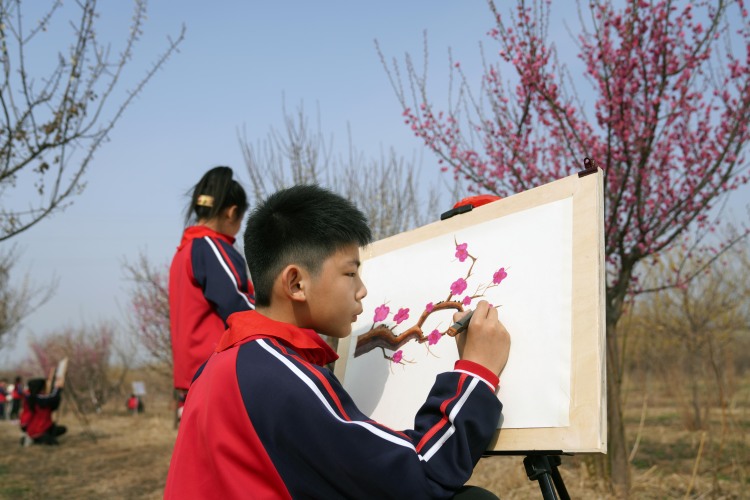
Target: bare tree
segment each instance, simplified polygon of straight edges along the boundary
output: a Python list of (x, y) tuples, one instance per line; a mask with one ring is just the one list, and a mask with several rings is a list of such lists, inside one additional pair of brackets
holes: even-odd
[(12, 248), (9, 250), (0, 252), (0, 346), (4, 346), (13, 335), (23, 319), (32, 311), (48, 300), (56, 287), (56, 281), (52, 280), (43, 287), (34, 287), (26, 276), (21, 280), (11, 280), (13, 266), (16, 261), (16, 250)]
[[(353, 146), (351, 130), (348, 139), (348, 148), (346, 156), (334, 154), (333, 138), (327, 140), (318, 122), (317, 127), (312, 127), (301, 104), (294, 115), (283, 108), (284, 131), (271, 129), (266, 139), (254, 144), (245, 137), (240, 137), (240, 144), (251, 182), (251, 197), (259, 201), (278, 189), (301, 183), (316, 183), (333, 190), (355, 203), (367, 216), (375, 238), (380, 239), (436, 220), (439, 209), (449, 208), (438, 206), (438, 195), (436, 185), (423, 185), (415, 157), (409, 160), (399, 155), (392, 148), (376, 157), (368, 157)], [(451, 199), (456, 201), (455, 190)]]
[[(747, 359), (747, 344), (750, 331), (750, 310), (747, 305), (750, 298), (750, 286), (746, 278), (750, 265), (750, 247), (745, 239), (716, 258), (708, 252), (690, 252), (690, 244), (660, 257), (643, 278), (644, 285), (658, 285), (676, 274), (692, 273), (694, 278), (677, 287), (654, 286), (654, 292), (640, 295), (631, 312), (623, 317), (623, 344), (630, 352), (627, 360), (629, 376), (641, 376), (645, 381), (653, 375), (662, 382), (662, 386), (678, 401), (684, 427), (689, 431), (704, 430), (709, 439), (707, 469), (717, 476), (727, 474), (728, 467), (743, 482), (747, 472), (747, 452), (742, 446), (733, 446), (732, 441), (743, 435), (744, 429), (732, 407), (742, 386), (738, 375)], [(637, 436), (629, 458), (635, 458), (638, 440)], [(638, 392), (644, 392), (643, 384), (637, 384)], [(733, 234), (726, 234), (725, 239), (732, 239)]]
[[(13, 237), (69, 204), (84, 188), (83, 177), (94, 154), (127, 108), (159, 69), (177, 49), (184, 36), (184, 25), (176, 39), (168, 38), (166, 49), (142, 78), (119, 103), (115, 102), (126, 67), (132, 58), (146, 18), (146, 0), (134, 0), (134, 15), (121, 52), (112, 54), (110, 44), (99, 42), (97, 0), (81, 0), (71, 3), (71, 9), (66, 9), (61, 0), (56, 1), (36, 19), (28, 20), (24, 13), (25, 4), (18, 0), (0, 0), (0, 142), (0, 241)], [(44, 37), (62, 16), (70, 16), (71, 43), (64, 52), (49, 48), (57, 46)], [(38, 57), (32, 63), (31, 56), (40, 52), (57, 54), (48, 70)], [(11, 191), (20, 195), (10, 200), (8, 195)]]

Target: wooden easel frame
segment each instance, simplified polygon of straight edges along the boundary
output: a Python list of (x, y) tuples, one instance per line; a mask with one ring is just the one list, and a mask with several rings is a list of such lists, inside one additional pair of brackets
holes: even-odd
[[(477, 208), (469, 212), (376, 242), (362, 251), (363, 261), (439, 235), (455, 232), (466, 226), (502, 217), (552, 202), (571, 198), (573, 211), (572, 266), (572, 363), (569, 426), (553, 428), (502, 429), (497, 432), (488, 451), (515, 454), (531, 451), (544, 451), (574, 453), (606, 452), (606, 389), (605, 290), (603, 172), (599, 169), (588, 170)], [(335, 368), (336, 375), (343, 381), (345, 376), (351, 337), (339, 341), (338, 352), (340, 356)]]

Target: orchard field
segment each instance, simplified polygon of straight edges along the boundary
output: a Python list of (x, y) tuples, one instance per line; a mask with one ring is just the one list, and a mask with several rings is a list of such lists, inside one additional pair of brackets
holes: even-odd
[[(83, 499), (87, 498), (140, 499), (161, 499), (176, 431), (174, 427), (168, 389), (150, 381), (145, 412), (139, 415), (129, 414), (124, 407), (125, 394), (117, 404), (113, 401), (100, 413), (86, 416), (88, 423), (78, 418), (66, 403), (59, 412), (58, 421), (70, 429), (57, 447), (20, 447), (18, 427), (7, 421), (0, 423), (0, 499)], [(736, 380), (737, 389), (724, 409), (717, 407), (707, 409), (702, 429), (686, 430), (686, 408), (679, 395), (665, 386), (631, 377), (626, 408), (627, 433), (632, 452), (633, 498), (747, 498), (750, 457), (750, 373)], [(505, 499), (541, 498), (539, 485), (526, 477), (521, 457), (489, 457), (481, 460), (470, 483), (485, 487)], [(591, 460), (581, 456), (562, 458), (561, 474), (573, 499), (614, 499), (595, 475), (596, 466)]]

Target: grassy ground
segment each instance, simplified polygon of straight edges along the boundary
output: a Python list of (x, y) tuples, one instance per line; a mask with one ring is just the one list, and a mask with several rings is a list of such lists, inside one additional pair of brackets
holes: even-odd
[[(70, 429), (57, 447), (32, 446), (24, 448), (19, 445), (20, 434), (17, 425), (0, 421), (0, 498), (25, 499), (92, 498), (141, 499), (161, 498), (175, 435), (167, 394), (159, 400), (147, 402), (146, 414), (134, 416), (124, 412), (124, 402), (89, 418), (87, 426), (64, 408), (56, 418)], [(705, 430), (686, 431), (680, 408), (666, 394), (651, 397), (644, 408), (643, 400), (631, 401), (626, 406), (626, 422), (629, 442), (633, 448), (633, 498), (644, 499), (685, 498), (748, 498), (750, 463), (750, 380), (723, 411), (714, 408), (710, 413), (708, 426)], [(485, 487), (505, 499), (541, 498), (539, 484), (527, 479), (521, 457), (490, 457), (481, 460), (470, 483)], [(595, 470), (590, 457), (564, 457), (560, 472), (573, 499), (612, 499), (601, 482), (588, 471)]]
[(18, 499), (95, 498), (140, 499), (161, 498), (173, 443), (175, 438), (170, 412), (166, 409), (135, 416), (123, 412), (106, 412), (90, 418), (90, 426), (83, 425), (71, 413), (59, 416), (60, 423), (68, 427), (68, 433), (60, 438), (60, 446), (32, 446), (24, 448), (19, 445), (19, 427), (8, 422), (0, 422), (0, 445), (4, 451), (0, 460), (0, 498)]

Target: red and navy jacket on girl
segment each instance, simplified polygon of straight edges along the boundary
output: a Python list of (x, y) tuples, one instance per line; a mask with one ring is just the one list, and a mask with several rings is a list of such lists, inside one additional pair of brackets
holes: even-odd
[(245, 260), (233, 246), (235, 238), (219, 233), (205, 226), (189, 226), (185, 231), (170, 268), (169, 289), (170, 322), (173, 359), (174, 388), (187, 390), (197, 370), (213, 352), (225, 329), (228, 316), (235, 312), (254, 309), (254, 290), (248, 276)]
[(189, 391), (171, 461), (164, 497), (169, 499), (220, 498), (312, 498), (321, 499), (450, 498), (470, 477), (474, 467), (490, 442), (499, 420), (501, 405), (496, 396), (497, 376), (479, 364), (459, 360), (454, 371), (440, 374), (415, 419), (414, 430), (395, 431), (368, 418), (357, 407), (327, 365), (338, 356), (314, 331), (275, 321), (252, 311), (233, 315), (215, 353), (199, 371)]

